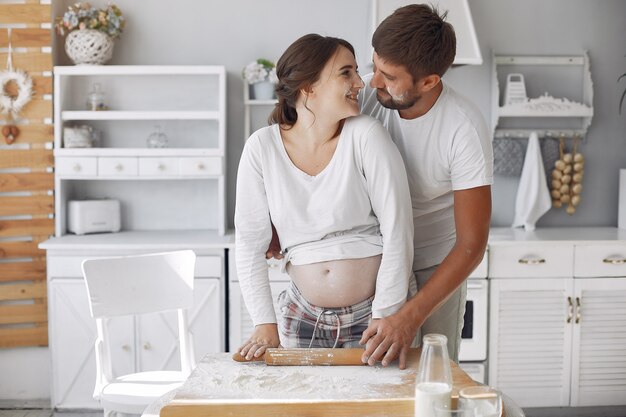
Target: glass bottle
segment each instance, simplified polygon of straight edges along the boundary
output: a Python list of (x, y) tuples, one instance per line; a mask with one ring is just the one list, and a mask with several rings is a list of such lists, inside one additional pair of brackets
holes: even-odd
[(87, 98), (87, 109), (93, 111), (107, 110), (105, 103), (105, 94), (101, 89), (101, 85), (98, 83), (94, 83), (92, 91), (88, 93)]
[(428, 334), (423, 337), (422, 350), (416, 379), (415, 390), (415, 417), (435, 417), (435, 406), (450, 408), (451, 401), (452, 381), (452, 377), (448, 352), (447, 347), (447, 336), (439, 334)]
[(167, 136), (163, 131), (161, 125), (156, 125), (153, 132), (148, 136), (147, 141), (147, 148), (166, 148), (168, 145), (168, 140)]

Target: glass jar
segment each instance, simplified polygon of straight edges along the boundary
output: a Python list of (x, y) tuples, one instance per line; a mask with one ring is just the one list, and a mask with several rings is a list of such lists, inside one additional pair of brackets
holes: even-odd
[(156, 125), (153, 132), (148, 136), (147, 141), (147, 148), (164, 148), (168, 147), (168, 139), (167, 135), (163, 132), (162, 127), (158, 125)]
[(92, 91), (87, 94), (87, 109), (91, 111), (96, 111), (107, 110), (107, 106), (105, 104), (105, 93), (101, 89), (101, 85), (98, 83), (94, 83)]
[(447, 347), (447, 336), (439, 334), (427, 334), (423, 338), (422, 350), (416, 379), (415, 390), (415, 416), (426, 417), (435, 417), (435, 407), (441, 407), (450, 408), (451, 403), (452, 377), (448, 352)]

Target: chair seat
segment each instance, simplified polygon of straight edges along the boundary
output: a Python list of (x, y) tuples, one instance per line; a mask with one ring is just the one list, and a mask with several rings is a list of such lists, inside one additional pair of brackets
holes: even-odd
[(125, 375), (117, 378), (103, 388), (100, 399), (101, 404), (104, 409), (109, 409), (130, 414), (141, 414), (148, 405), (168, 392), (177, 388), (186, 380), (187, 375), (183, 372), (169, 371), (152, 371)]

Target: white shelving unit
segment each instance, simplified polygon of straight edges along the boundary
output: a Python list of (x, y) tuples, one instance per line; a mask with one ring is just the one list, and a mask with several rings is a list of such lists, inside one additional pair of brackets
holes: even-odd
[[(576, 137), (584, 137), (593, 117), (593, 87), (591, 77), (589, 57), (586, 51), (583, 55), (565, 56), (521, 56), (492, 54), (492, 96), (491, 127), (495, 137), (528, 138), (531, 131), (537, 132), (540, 137)], [(501, 93), (500, 80), (504, 74), (518, 72), (530, 74), (534, 76), (525, 88), (534, 87), (532, 83), (540, 83), (546, 93), (537, 97), (528, 99), (524, 102), (512, 104), (501, 103)], [(552, 97), (551, 94), (559, 94), (567, 90), (568, 95), (577, 97), (573, 100)], [(573, 87), (567, 80), (575, 78), (578, 84)], [(557, 89), (557, 93), (551, 91)]]
[[(122, 230), (128, 232), (139, 230), (166, 231), (174, 234), (182, 230), (215, 231), (222, 236), (226, 233), (225, 193), (226, 97), (225, 68), (221, 66), (72, 66), (54, 68), (55, 106), (55, 128), (54, 152), (56, 165), (55, 180), (56, 237), (67, 234), (66, 208), (68, 200), (110, 198), (120, 199), (122, 207)], [(64, 127), (88, 125), (101, 134), (100, 143), (92, 148), (65, 148), (63, 139)], [(105, 93), (106, 111), (84, 111), (88, 93), (94, 83), (99, 83)], [(170, 141), (167, 148), (147, 148), (145, 139), (160, 125)]]
[(244, 79), (243, 84), (244, 115), (244, 136), (246, 140), (251, 134), (251, 130), (252, 120), (251, 122), (253, 108), (265, 108), (269, 111), (267, 115), (268, 117), (270, 112), (272, 107), (279, 101), (275, 99), (271, 100), (261, 100), (251, 99), (249, 94), (250, 86)]

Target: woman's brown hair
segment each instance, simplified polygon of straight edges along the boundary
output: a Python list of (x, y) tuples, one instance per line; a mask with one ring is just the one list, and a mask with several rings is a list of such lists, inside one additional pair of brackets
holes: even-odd
[(384, 20), (378, 27), (372, 37), (372, 45), (376, 53), (384, 60), (394, 64), (405, 66), (416, 83), (421, 77), (433, 74), (442, 76), (453, 63), (456, 52), (456, 38), (454, 30), (451, 24), (445, 21), (447, 12), (440, 15), (434, 7), (424, 4), (412, 4), (398, 9)]
[(278, 80), (275, 90), (278, 101), (269, 118), (269, 124), (277, 123), (281, 125), (293, 126), (297, 120), (296, 103), (302, 90), (308, 91), (313, 84), (319, 79), (321, 73), (325, 66), (340, 46), (346, 47), (355, 56), (354, 47), (348, 42), (342, 39), (322, 36), (317, 34), (306, 34), (291, 44), (282, 55), (278, 61), (276, 69)]

